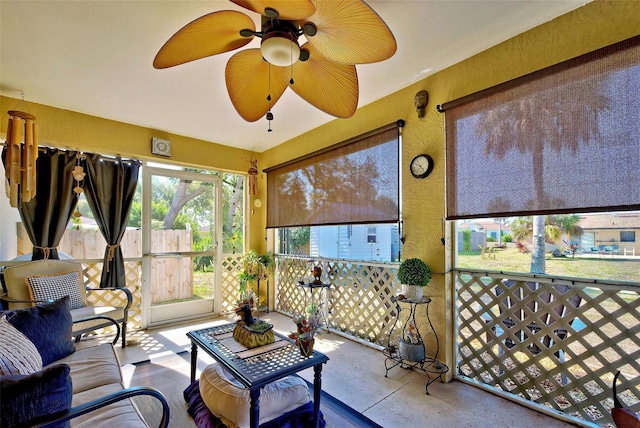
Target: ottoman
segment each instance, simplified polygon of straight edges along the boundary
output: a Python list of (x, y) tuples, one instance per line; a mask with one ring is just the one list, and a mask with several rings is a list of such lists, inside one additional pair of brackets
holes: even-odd
[[(246, 388), (218, 363), (208, 365), (201, 374), (199, 386), (202, 399), (211, 412), (230, 428), (239, 428), (249, 427), (250, 421), (250, 391)], [(310, 402), (311, 396), (305, 381), (297, 376), (289, 376), (266, 385), (260, 391), (260, 425)]]

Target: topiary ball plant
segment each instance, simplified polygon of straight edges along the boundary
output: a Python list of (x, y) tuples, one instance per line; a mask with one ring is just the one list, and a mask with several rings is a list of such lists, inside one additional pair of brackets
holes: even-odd
[(403, 261), (400, 266), (397, 275), (398, 279), (402, 284), (419, 286), (422, 287), (426, 286), (429, 282), (432, 276), (430, 267), (422, 260), (418, 258), (410, 258)]

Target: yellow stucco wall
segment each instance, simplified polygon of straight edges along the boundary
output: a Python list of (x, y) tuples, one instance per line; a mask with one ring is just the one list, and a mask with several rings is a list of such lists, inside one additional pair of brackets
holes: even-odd
[[(596, 1), (540, 26), (369, 105), (360, 108), (352, 118), (335, 120), (259, 155), (258, 160), (260, 170), (331, 145), (401, 119), (407, 122), (403, 130), (402, 179), (404, 233), (406, 240), (403, 250), (403, 257), (420, 257), (430, 264), (435, 274), (425, 293), (434, 299), (431, 309), (432, 319), (441, 340), (440, 357), (451, 366), (453, 362), (453, 283), (450, 271), (453, 259), (448, 230), (446, 247), (441, 244), (445, 194), (444, 183), (444, 116), (436, 111), (437, 105), (492, 86), (573, 57), (636, 35), (640, 33), (640, 1)], [(246, 171), (249, 152), (193, 139), (27, 102), (26, 109), (38, 118), (40, 140), (43, 144), (143, 159), (164, 159), (150, 154), (151, 136), (172, 140), (172, 162), (185, 165), (217, 168), (230, 171)], [(264, 204), (250, 215), (249, 246), (261, 252), (267, 251), (266, 210)], [(435, 161), (435, 171), (425, 180), (413, 179), (406, 168), (410, 160), (419, 153), (429, 153)], [(430, 95), (426, 118), (417, 118), (413, 102), (414, 94), (424, 88)], [(0, 97), (0, 112), (14, 109), (19, 100)], [(260, 171), (258, 198), (266, 201), (266, 176)], [(7, 116), (0, 113), (0, 136), (6, 131)]]
[[(16, 109), (29, 112), (37, 118), (39, 145), (71, 149), (79, 149), (83, 151), (161, 162), (168, 162), (196, 167), (218, 168), (227, 171), (237, 171), (246, 172), (249, 165), (247, 161), (251, 156), (251, 152), (191, 138), (97, 117), (35, 103), (25, 102), (12, 98), (0, 97), (0, 111), (4, 112)], [(172, 145), (170, 158), (150, 154), (152, 137), (171, 140)], [(8, 115), (2, 114), (0, 118), (0, 136), (4, 139), (6, 135)]]

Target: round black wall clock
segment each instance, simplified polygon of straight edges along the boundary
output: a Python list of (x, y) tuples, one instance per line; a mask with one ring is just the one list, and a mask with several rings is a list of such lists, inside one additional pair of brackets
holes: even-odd
[(412, 159), (410, 166), (410, 170), (412, 174), (415, 178), (426, 178), (433, 170), (434, 165), (433, 160), (429, 155), (425, 154), (421, 154)]

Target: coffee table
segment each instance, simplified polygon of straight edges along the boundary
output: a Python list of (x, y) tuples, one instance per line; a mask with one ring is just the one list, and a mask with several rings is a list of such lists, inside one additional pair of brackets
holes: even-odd
[(225, 368), (250, 391), (250, 427), (258, 428), (259, 422), (259, 403), (260, 389), (267, 384), (296, 373), (310, 367), (314, 368), (313, 396), (314, 400), (314, 427), (319, 427), (321, 387), (321, 375), (322, 365), (329, 360), (327, 356), (314, 350), (310, 357), (303, 357), (291, 339), (275, 331), (276, 342), (248, 350), (235, 340), (232, 335), (236, 323), (228, 323), (221, 325), (189, 332), (187, 334), (191, 341), (191, 382), (195, 381), (198, 348), (202, 349)]

